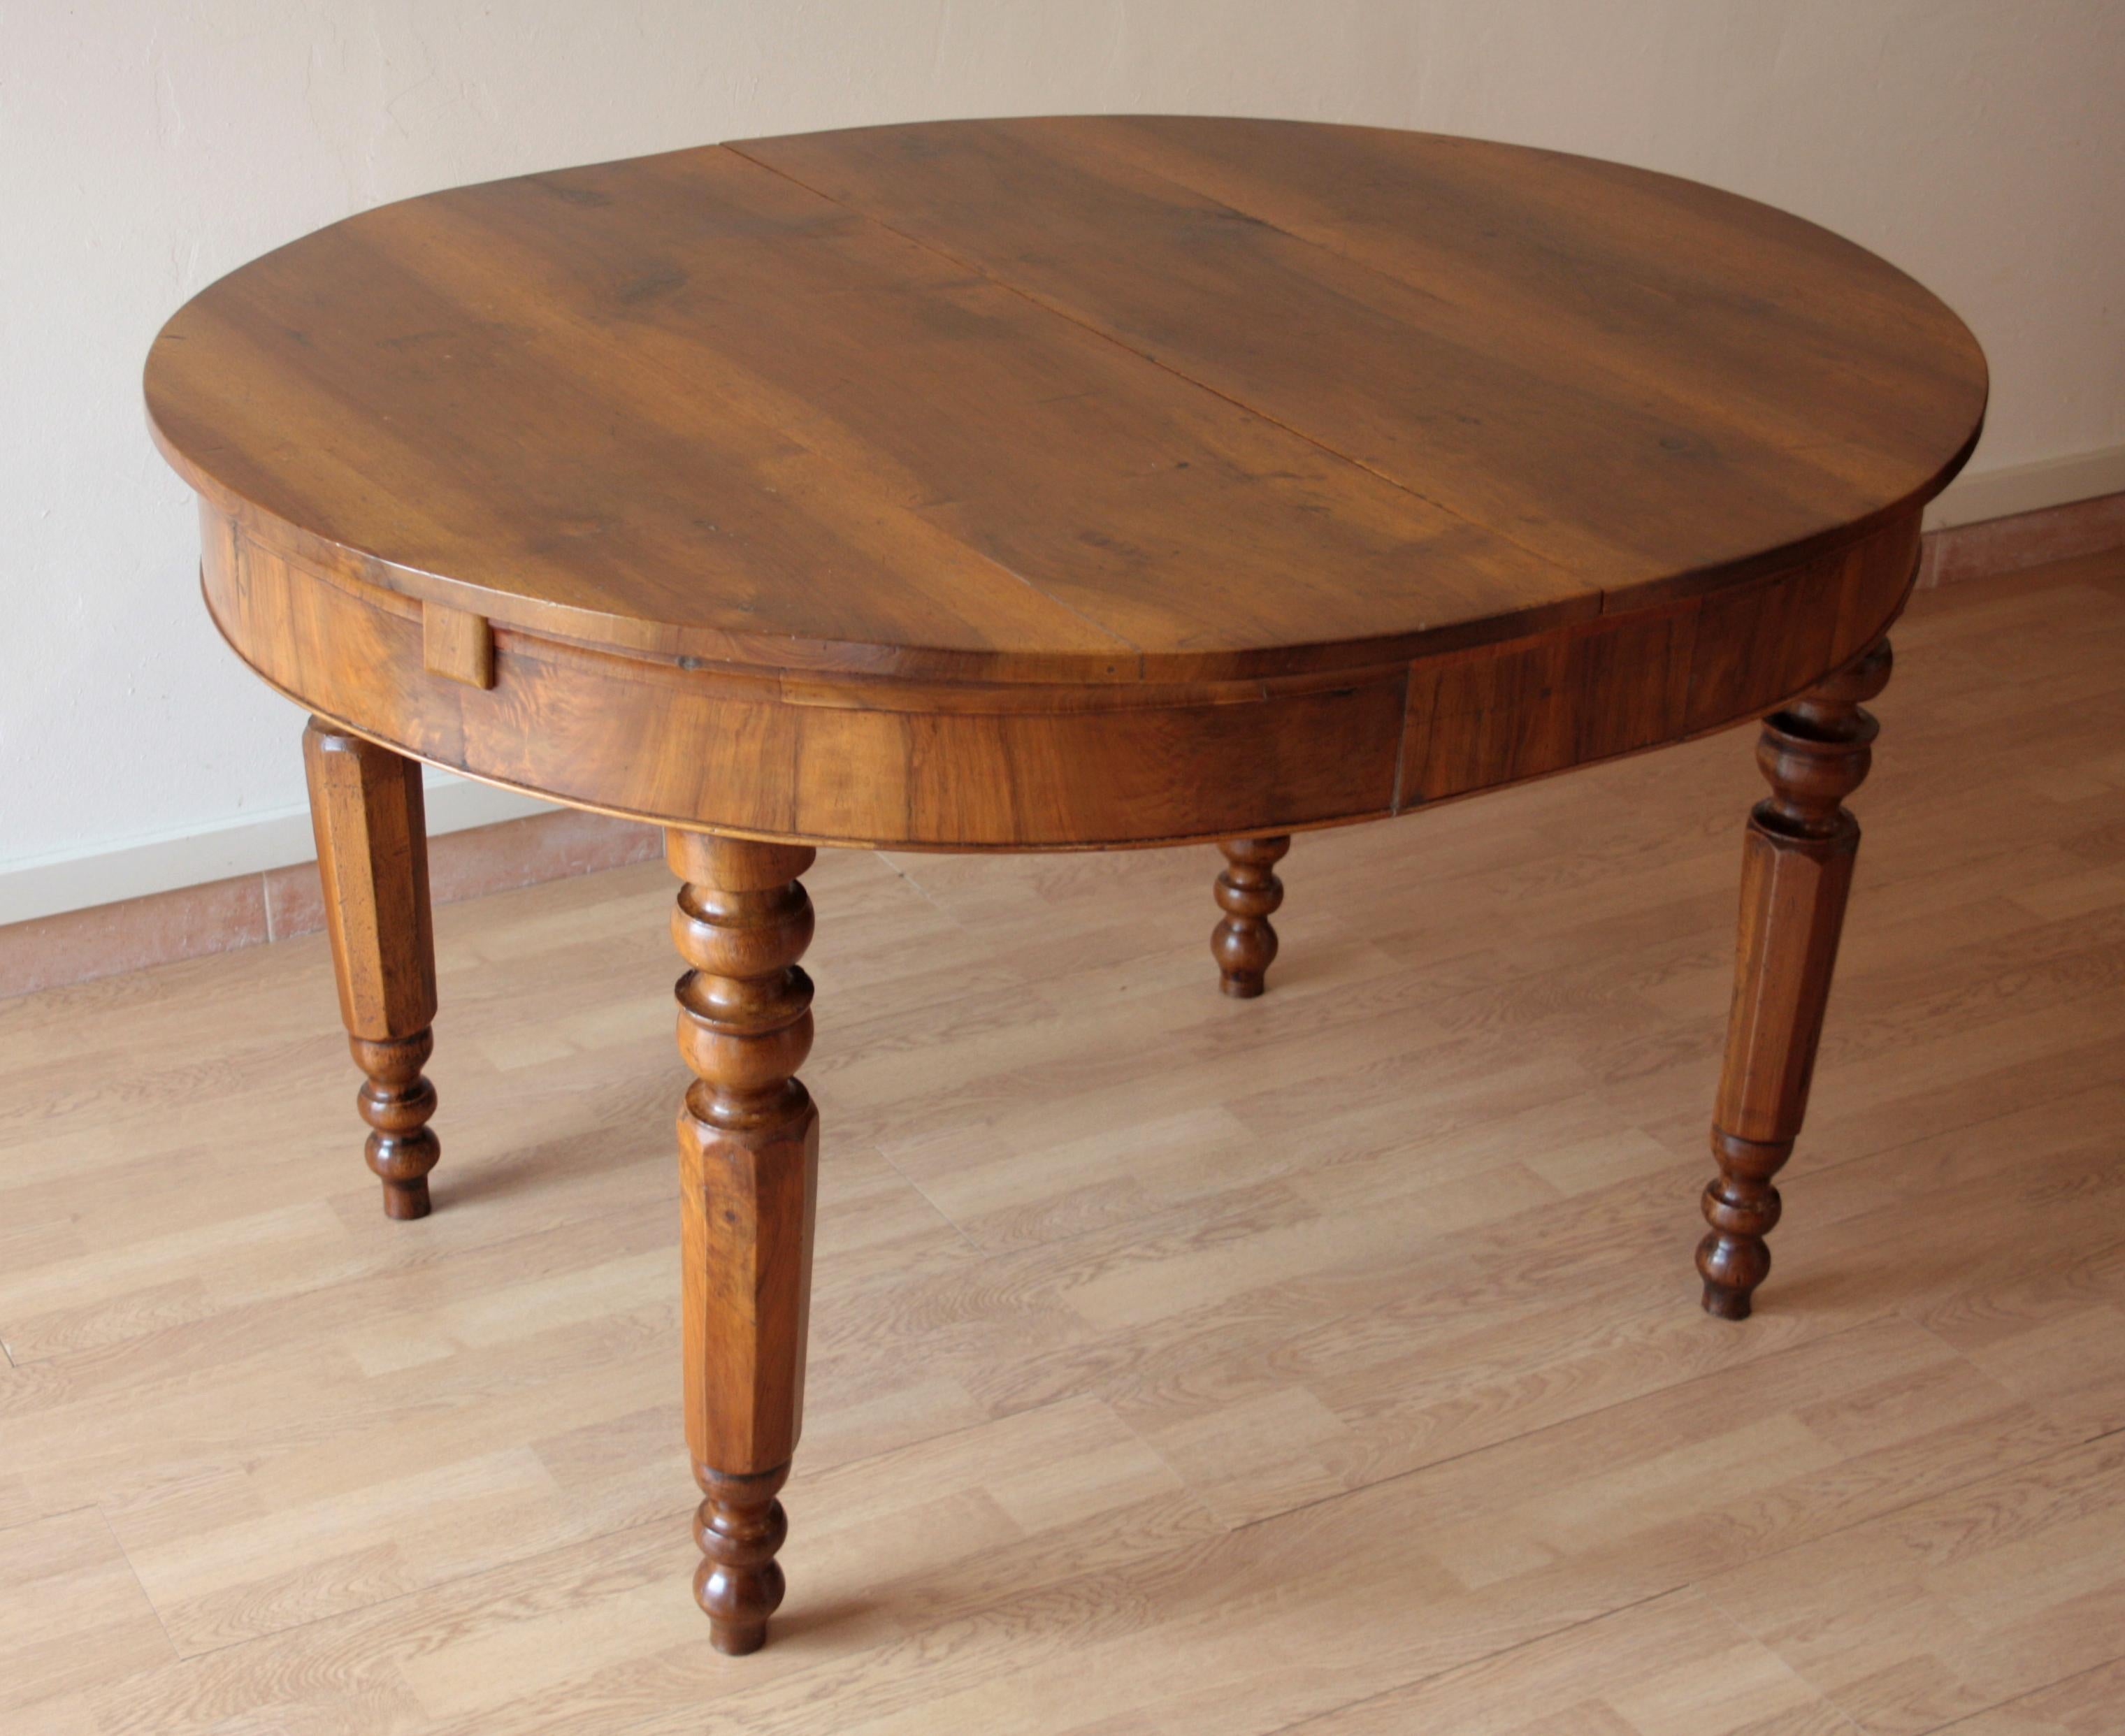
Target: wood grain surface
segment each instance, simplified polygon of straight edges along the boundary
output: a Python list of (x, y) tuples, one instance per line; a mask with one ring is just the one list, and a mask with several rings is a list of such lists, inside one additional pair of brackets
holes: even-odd
[(779, 667), (944, 666), (997, 677), (1216, 679), (1303, 652), (1362, 667), (1463, 624), (1515, 618), (1529, 629), (1680, 581), (1705, 585), (1910, 510), (1944, 482), (1978, 428), (1985, 369), (1967, 330), (1929, 294), (1861, 249), (1769, 208), (1668, 177), (1548, 153), (1378, 129), (1246, 121), (1053, 120), (889, 128), (704, 148), (433, 194), (349, 218), (231, 274), (176, 316), (154, 347), (147, 394), (165, 449), (217, 505), (272, 520), (357, 576), (528, 628)]
[(958, 850), (1100, 848), (1255, 835), (1377, 818), (1752, 720), (1863, 651), (1902, 606), (1917, 560), (1915, 515), (1769, 576), (1618, 616), (1594, 616), (1534, 638), (1471, 646), (1385, 668), (1208, 684), (902, 683), (670, 664), (507, 628), (494, 633), (492, 689), (434, 672), (426, 659), (423, 605), (269, 552), (207, 510), (203, 581), (218, 624), (262, 676), (315, 712), (416, 757), (584, 807), (770, 840)]
[(228, 1731), (888, 1736), (1402, 1736), (1424, 1730), (1649, 1736), (2113, 1736), (2125, 1692), (2125, 567), (2111, 560), (1920, 595), (1901, 621), (1851, 911), (1768, 1304), (1740, 1326), (1700, 1315), (1687, 1258), (1729, 992), (1737, 856), (1761, 780), (1743, 740), (1713, 741), (1294, 845), (1269, 995), (1228, 1001), (1206, 979), (1214, 849), (987, 860), (823, 852), (813, 871), (818, 1042), (803, 1072), (822, 1111), (813, 1345), (785, 1601), (768, 1649), (739, 1666), (709, 1650), (692, 1597), (669, 1114), (693, 1075), (672, 1053), (671, 876), (653, 863), (437, 909), (444, 1141), (432, 1217), (390, 1225), (346, 1147), (346, 1067), (317, 935), (0, 1004), (0, 1729), (73, 1736), (201, 1736)]
[(1380, 815), (1758, 714), (1855, 655), (1887, 624), (1911, 576), (1920, 509), (1967, 457), (1984, 411), (1983, 358), (1954, 315), (1894, 268), (1820, 228), (1742, 199), (1642, 171), (1504, 145), (1341, 126), (1148, 118), (959, 122), (747, 142), (455, 189), (363, 213), (253, 261), (189, 303), (155, 343), (145, 386), (156, 436), (203, 500), (207, 597), (225, 636), (263, 675), (341, 725), (437, 764), (646, 819), (775, 840), (1006, 849), (1261, 835)]

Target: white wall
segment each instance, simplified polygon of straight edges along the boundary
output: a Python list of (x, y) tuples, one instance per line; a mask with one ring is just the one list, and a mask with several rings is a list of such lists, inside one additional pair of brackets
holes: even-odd
[(0, 0), (0, 921), (35, 912), (5, 891), (36, 887), (35, 910), (149, 889), (211, 859), (229, 872), (301, 847), (298, 717), (219, 646), (195, 594), (196, 530), (186, 492), (151, 452), (139, 408), (138, 369), (160, 321), (210, 280), (282, 241), (366, 205), (465, 181), (750, 134), (927, 116), (1100, 110), (1253, 113), (1414, 126), (1561, 146), (1690, 175), (1789, 207), (1882, 252), (1944, 294), (1974, 326), (1994, 364), (1994, 414), (1976, 471), (2092, 453), (2075, 477), (2109, 478), (2125, 444), (2125, 331), (2115, 301), (2125, 273), (2125, 6), (2109, 0)]

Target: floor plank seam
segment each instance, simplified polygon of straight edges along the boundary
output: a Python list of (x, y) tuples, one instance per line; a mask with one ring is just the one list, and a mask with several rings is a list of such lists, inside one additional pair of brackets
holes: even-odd
[(24, 1517), (0, 1526), (0, 1537), (26, 1528), (90, 1513), (95, 1513), (103, 1517), (97, 1503), (92, 1501)]
[(1977, 1720), (1990, 1718), (2004, 1710), (2051, 1693), (2068, 1684), (2117, 1668), (2125, 1659), (2125, 1653), (2120, 1653), (2080, 1670), (2073, 1671), (2027, 1691), (2008, 1696), (1988, 1706), (1958, 1715), (1948, 1722), (1934, 1725), (1915, 1736), (1943, 1736)]
[[(2044, 1447), (2008, 1465), (1994, 1464), (1961, 1481), (1931, 1486), (1906, 1500), (1871, 1510), (1863, 1517), (1778, 1546), (1748, 1554), (1746, 1564), (1756, 1565), (1860, 1526), (1868, 1525), (2008, 1473), (2024, 1470), (2057, 1453), (2080, 1451), (2094, 1441), (2125, 1430), (2123, 1426), (2092, 1437)], [(1337, 1491), (1247, 1522), (1234, 1529), (1237, 1533), (1340, 1500), (1356, 1493), (1382, 1488), (1496, 1449), (1500, 1446), (1534, 1439), (1562, 1428), (1581, 1425), (1587, 1421), (1643, 1400), (1641, 1394), (1496, 1442), (1486, 1443), (1350, 1489)], [(1764, 1361), (1810, 1352), (1878, 1324), (1883, 1316), (1873, 1316), (1768, 1353)], [(1730, 1375), (1732, 1369), (1710, 1370), (1660, 1388), (1665, 1395)]]
[(905, 1171), (883, 1147), (874, 1143), (871, 1148), (899, 1179), (914, 1193), (943, 1224), (954, 1234), (980, 1263), (986, 1263), (991, 1258), (990, 1251), (982, 1248), (973, 1238), (968, 1230), (954, 1219), (922, 1188), (921, 1184)]
[(1392, 1684), (1348, 1702), (1308, 1713), (1296, 1721), (1265, 1731), (1262, 1736), (1299, 1736), (1308, 1727), (1328, 1720), (1342, 1718), (1362, 1706), (1388, 1701), (1465, 1671), (1473, 1670), (1528, 1649), (1551, 1643), (1566, 1635), (1599, 1625), (1694, 1588), (1694, 1582), (1686, 1580), (1592, 1616), (1565, 1622), (1545, 1632), (1454, 1664)]
[(148, 1588), (108, 1513), (98, 1505), (93, 1508), (139, 1593), (143, 1602), (154, 1618), (174, 1660), (182, 1663), (183, 1654), (171, 1634), (163, 1613)]
[(368, 1602), (315, 1616), (286, 1625), (238, 1637), (193, 1652), (177, 1652), (178, 1662), (189, 1665), (248, 1646), (276, 1643), (328, 1623), (361, 1621), (411, 1600), (474, 1583), (486, 1577), (516, 1572), (550, 1557), (582, 1549), (587, 1544), (654, 1534), (667, 1536), (691, 1513), (696, 1503), (675, 1503), (671, 1515), (558, 1542), (523, 1556), (496, 1560)]
[(1786, 1677), (1828, 1708), (1837, 1717), (1851, 1736), (1874, 1736), (1863, 1719), (1835, 1695), (1818, 1685), (1774, 1646), (1758, 1636), (1725, 1607), (1713, 1593), (1700, 1582), (1692, 1581), (1691, 1585), (1706, 1607), (1739, 1640), (1763, 1652), (1777, 1663)]
[[(1491, 1451), (1503, 1445), (1534, 1439), (1562, 1428), (1582, 1426), (1594, 1419), (1644, 1400), (1647, 1394), (1630, 1395), (1496, 1441), (1485, 1442), (1370, 1481), (1333, 1492), (1246, 1522), (1235, 1530), (1250, 1529), (1364, 1491), (1380, 1488)], [(1812, 1350), (1866, 1329), (1882, 1318), (1875, 1315), (1766, 1353), (1762, 1358), (1706, 1371), (1658, 1388), (1662, 1394), (1684, 1390), (1702, 1382), (1732, 1376), (1735, 1367)], [(1673, 1312), (1673, 1303), (1658, 1303), (1613, 1317), (1621, 1322), (1644, 1320)], [(1363, 1316), (1355, 1312), (1340, 1318), (1352, 1320)]]

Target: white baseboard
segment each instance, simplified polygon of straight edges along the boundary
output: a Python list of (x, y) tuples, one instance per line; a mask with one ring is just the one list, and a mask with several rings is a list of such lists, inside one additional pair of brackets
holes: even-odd
[[(0, 871), (0, 925), (309, 861), (316, 855), (308, 808), (300, 805), (237, 821), (148, 838), (115, 848), (106, 846), (34, 859)], [(429, 833), (439, 835), (553, 811), (553, 806), (521, 793), (431, 770), (426, 780), (425, 801)]]
[(1927, 530), (1951, 528), (2062, 505), (2125, 490), (2125, 444), (2084, 453), (1963, 474), (1928, 507), (1923, 525)]

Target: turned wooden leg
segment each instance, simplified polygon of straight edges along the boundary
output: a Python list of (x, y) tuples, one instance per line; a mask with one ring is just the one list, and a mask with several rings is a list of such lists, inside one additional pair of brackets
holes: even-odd
[(1277, 954), (1279, 939), (1269, 919), (1283, 902), (1284, 887), (1273, 868), (1291, 848), (1288, 835), (1221, 841), (1218, 846), (1227, 863), (1214, 882), (1214, 895), (1225, 915), (1213, 929), (1210, 947), (1221, 972), (1221, 991), (1236, 998), (1251, 998), (1265, 993), (1266, 970)]
[(1703, 1215), (1711, 1227), (1696, 1253), (1705, 1310), (1727, 1320), (1744, 1320), (1771, 1263), (1765, 1237), (1780, 1218), (1781, 1198), (1771, 1179), (1789, 1156), (1802, 1122), (1860, 832), (1855, 819), (1840, 804), (1867, 777), (1878, 722), (1862, 704), (1883, 689), (1892, 670), (1892, 653), (1886, 641), (1765, 722), (1756, 755), (1773, 794), (1754, 807), (1746, 835), (1736, 981), (1711, 1146), (1720, 1170), (1703, 1196)]
[(798, 878), (813, 862), (815, 851), (667, 830), (667, 857), (683, 885), (671, 924), (679, 951), (690, 967), (677, 982), (679, 1048), (695, 1075), (678, 1119), (682, 1198), (684, 1409), (695, 1476), (704, 1494), (694, 1532), (704, 1558), (694, 1584), (717, 1649), (735, 1655), (758, 1649), (785, 1587), (775, 1556), (788, 1528), (778, 1494), (799, 1437), (805, 1362), (817, 1152), (817, 1113), (796, 1075), (813, 1043), (812, 983), (797, 964), (813, 933), (813, 908)]
[(382, 1181), (386, 1215), (400, 1220), (423, 1217), (431, 1207), (426, 1177), (439, 1157), (439, 1140), (427, 1124), (436, 1106), (436, 1091), (421, 1070), (433, 1049), (431, 1026), (437, 1004), (421, 768), (417, 762), (313, 717), (303, 740), (309, 792), (342, 1011), (353, 1056), (366, 1078), (356, 1097), (359, 1111), (371, 1129), (366, 1142), (367, 1163)]

